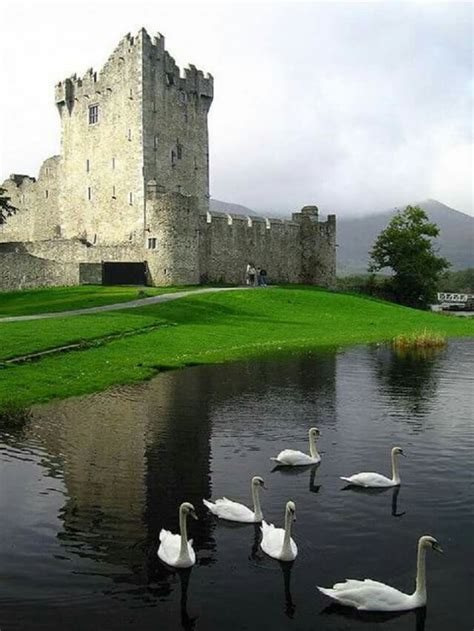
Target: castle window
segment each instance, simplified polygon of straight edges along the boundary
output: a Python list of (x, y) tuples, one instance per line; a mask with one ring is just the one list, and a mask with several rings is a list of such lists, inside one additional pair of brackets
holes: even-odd
[(94, 124), (98, 123), (99, 115), (99, 107), (96, 103), (96, 105), (90, 105), (89, 108), (89, 124)]
[(128, 140), (131, 141), (132, 139), (132, 130), (130, 129), (128, 129)]
[(152, 250), (156, 249), (157, 245), (157, 239), (153, 237), (154, 238), (148, 238), (147, 244), (147, 248)]
[(116, 199), (116, 189), (115, 185), (113, 185), (112, 190), (112, 198), (115, 199)]
[(155, 135), (154, 140), (154, 150), (156, 151), (158, 148), (159, 143), (159, 139), (158, 135)]
[(90, 170), (90, 161), (88, 158), (86, 161), (86, 172), (89, 172)]
[(183, 146), (179, 143), (177, 143), (177, 159), (181, 160), (183, 157)]
[(115, 166), (116, 162), (115, 161), (115, 157), (113, 157), (112, 160), (112, 170), (115, 170)]
[(46, 188), (45, 193), (45, 198), (47, 199), (49, 196), (49, 192)]
[(168, 86), (170, 86), (174, 85), (175, 81), (174, 74), (170, 72), (166, 72), (166, 82)]
[(132, 205), (133, 203), (133, 194), (131, 191), (129, 194), (129, 204)]
[(91, 191), (91, 187), (88, 187), (87, 190), (87, 199), (90, 201), (92, 197)]
[(129, 94), (129, 98), (132, 99), (133, 99), (133, 91), (134, 90), (130, 89)]
[(172, 150), (171, 151), (171, 166), (174, 167), (176, 166), (177, 160), (177, 156), (176, 151)]

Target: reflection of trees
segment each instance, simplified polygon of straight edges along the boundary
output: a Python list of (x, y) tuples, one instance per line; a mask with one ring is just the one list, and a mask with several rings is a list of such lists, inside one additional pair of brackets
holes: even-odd
[(421, 352), (414, 351), (400, 352), (388, 347), (371, 347), (370, 351), (374, 359), (375, 373), (394, 405), (402, 405), (406, 414), (416, 416), (424, 416), (428, 411), (432, 400), (436, 392), (438, 384), (437, 370), (443, 351), (435, 348), (429, 353), (426, 349)]

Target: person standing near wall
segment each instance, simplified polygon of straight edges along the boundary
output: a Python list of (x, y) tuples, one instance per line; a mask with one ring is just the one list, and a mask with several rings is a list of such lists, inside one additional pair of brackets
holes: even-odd
[(263, 268), (259, 268), (258, 278), (258, 282), (259, 286), (264, 287), (268, 286), (267, 285), (267, 273), (265, 269)]
[(254, 286), (255, 286), (256, 276), (256, 271), (255, 266), (250, 261), (247, 266), (246, 273), (246, 281), (247, 285)]

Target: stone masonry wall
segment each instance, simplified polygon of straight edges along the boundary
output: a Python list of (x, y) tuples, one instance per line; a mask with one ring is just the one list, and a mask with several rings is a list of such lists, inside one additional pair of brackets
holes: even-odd
[(22, 175), (11, 175), (2, 185), (11, 201), (17, 212), (8, 218), (4, 224), (0, 224), (0, 242), (23, 241), (29, 241), (35, 239), (51, 239), (61, 234), (61, 223), (58, 198), (59, 190), (59, 177), (60, 161), (59, 156), (53, 156), (45, 161), (42, 165), (37, 179)]
[(74, 263), (63, 263), (59, 265), (54, 261), (39, 258), (20, 250), (21, 251), (0, 252), (0, 291), (11, 291), (43, 287), (75, 285), (79, 284), (79, 266)]
[(145, 181), (154, 180), (163, 192), (178, 192), (196, 197), (200, 211), (208, 210), (209, 189), (208, 138), (208, 130), (207, 119), (213, 96), (213, 78), (192, 66), (185, 69), (183, 77), (172, 56), (165, 50), (165, 38), (160, 35), (152, 39), (146, 33), (143, 38), (143, 89), (144, 167)]
[[(92, 243), (113, 244), (127, 241), (131, 238), (142, 238), (144, 205), (143, 167), (142, 82), (142, 31), (135, 37), (125, 36), (98, 74), (91, 69), (81, 78), (74, 76), (56, 85), (56, 102), (61, 118), (61, 158), (62, 164), (60, 205), (63, 217), (64, 235), (68, 237), (83, 237)], [(91, 122), (91, 107), (96, 107), (97, 122)]]
[(200, 216), (199, 231), (199, 265), (201, 282), (214, 282), (245, 283), (246, 266), (250, 261), (256, 266), (265, 268), (270, 282), (281, 283), (299, 283), (301, 270), (300, 227), (296, 222), (224, 214), (211, 212)]

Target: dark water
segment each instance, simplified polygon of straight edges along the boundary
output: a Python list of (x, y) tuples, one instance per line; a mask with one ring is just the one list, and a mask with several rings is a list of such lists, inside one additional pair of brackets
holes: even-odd
[[(118, 630), (122, 629), (271, 630), (314, 630), (369, 629), (446, 631), (472, 629), (473, 541), (473, 477), (472, 375), (474, 340), (453, 342), (436, 357), (399, 357), (384, 347), (362, 347), (322, 355), (302, 354), (283, 358), (166, 373), (149, 383), (35, 408), (24, 425), (0, 432), (0, 629)], [(363, 615), (329, 606), (329, 601), (316, 591), (316, 584), (327, 586), (346, 577), (379, 579), (406, 591), (413, 590), (417, 538), (428, 533), (438, 537), (446, 554), (428, 553), (428, 609), (397, 616)], [(256, 473), (264, 476), (268, 489), (262, 496), (265, 517), (281, 526), (285, 501), (292, 498), (298, 507), (294, 535), (300, 554), (291, 568), (265, 557), (258, 548), (258, 531), (252, 526), (218, 524), (203, 508), (201, 498), (225, 494), (249, 503), (249, 478)], [(200, 520), (189, 523), (199, 562), (189, 573), (166, 570), (156, 556), (159, 529), (177, 529), (177, 506), (185, 499), (196, 504)], [(389, 449), (401, 444), (408, 457), (401, 460), (402, 489), (370, 494), (345, 490), (338, 476), (367, 469), (389, 474)], [(270, 457), (286, 446), (307, 450), (307, 429), (314, 424), (320, 428), (323, 459), (319, 469), (272, 472)]]

